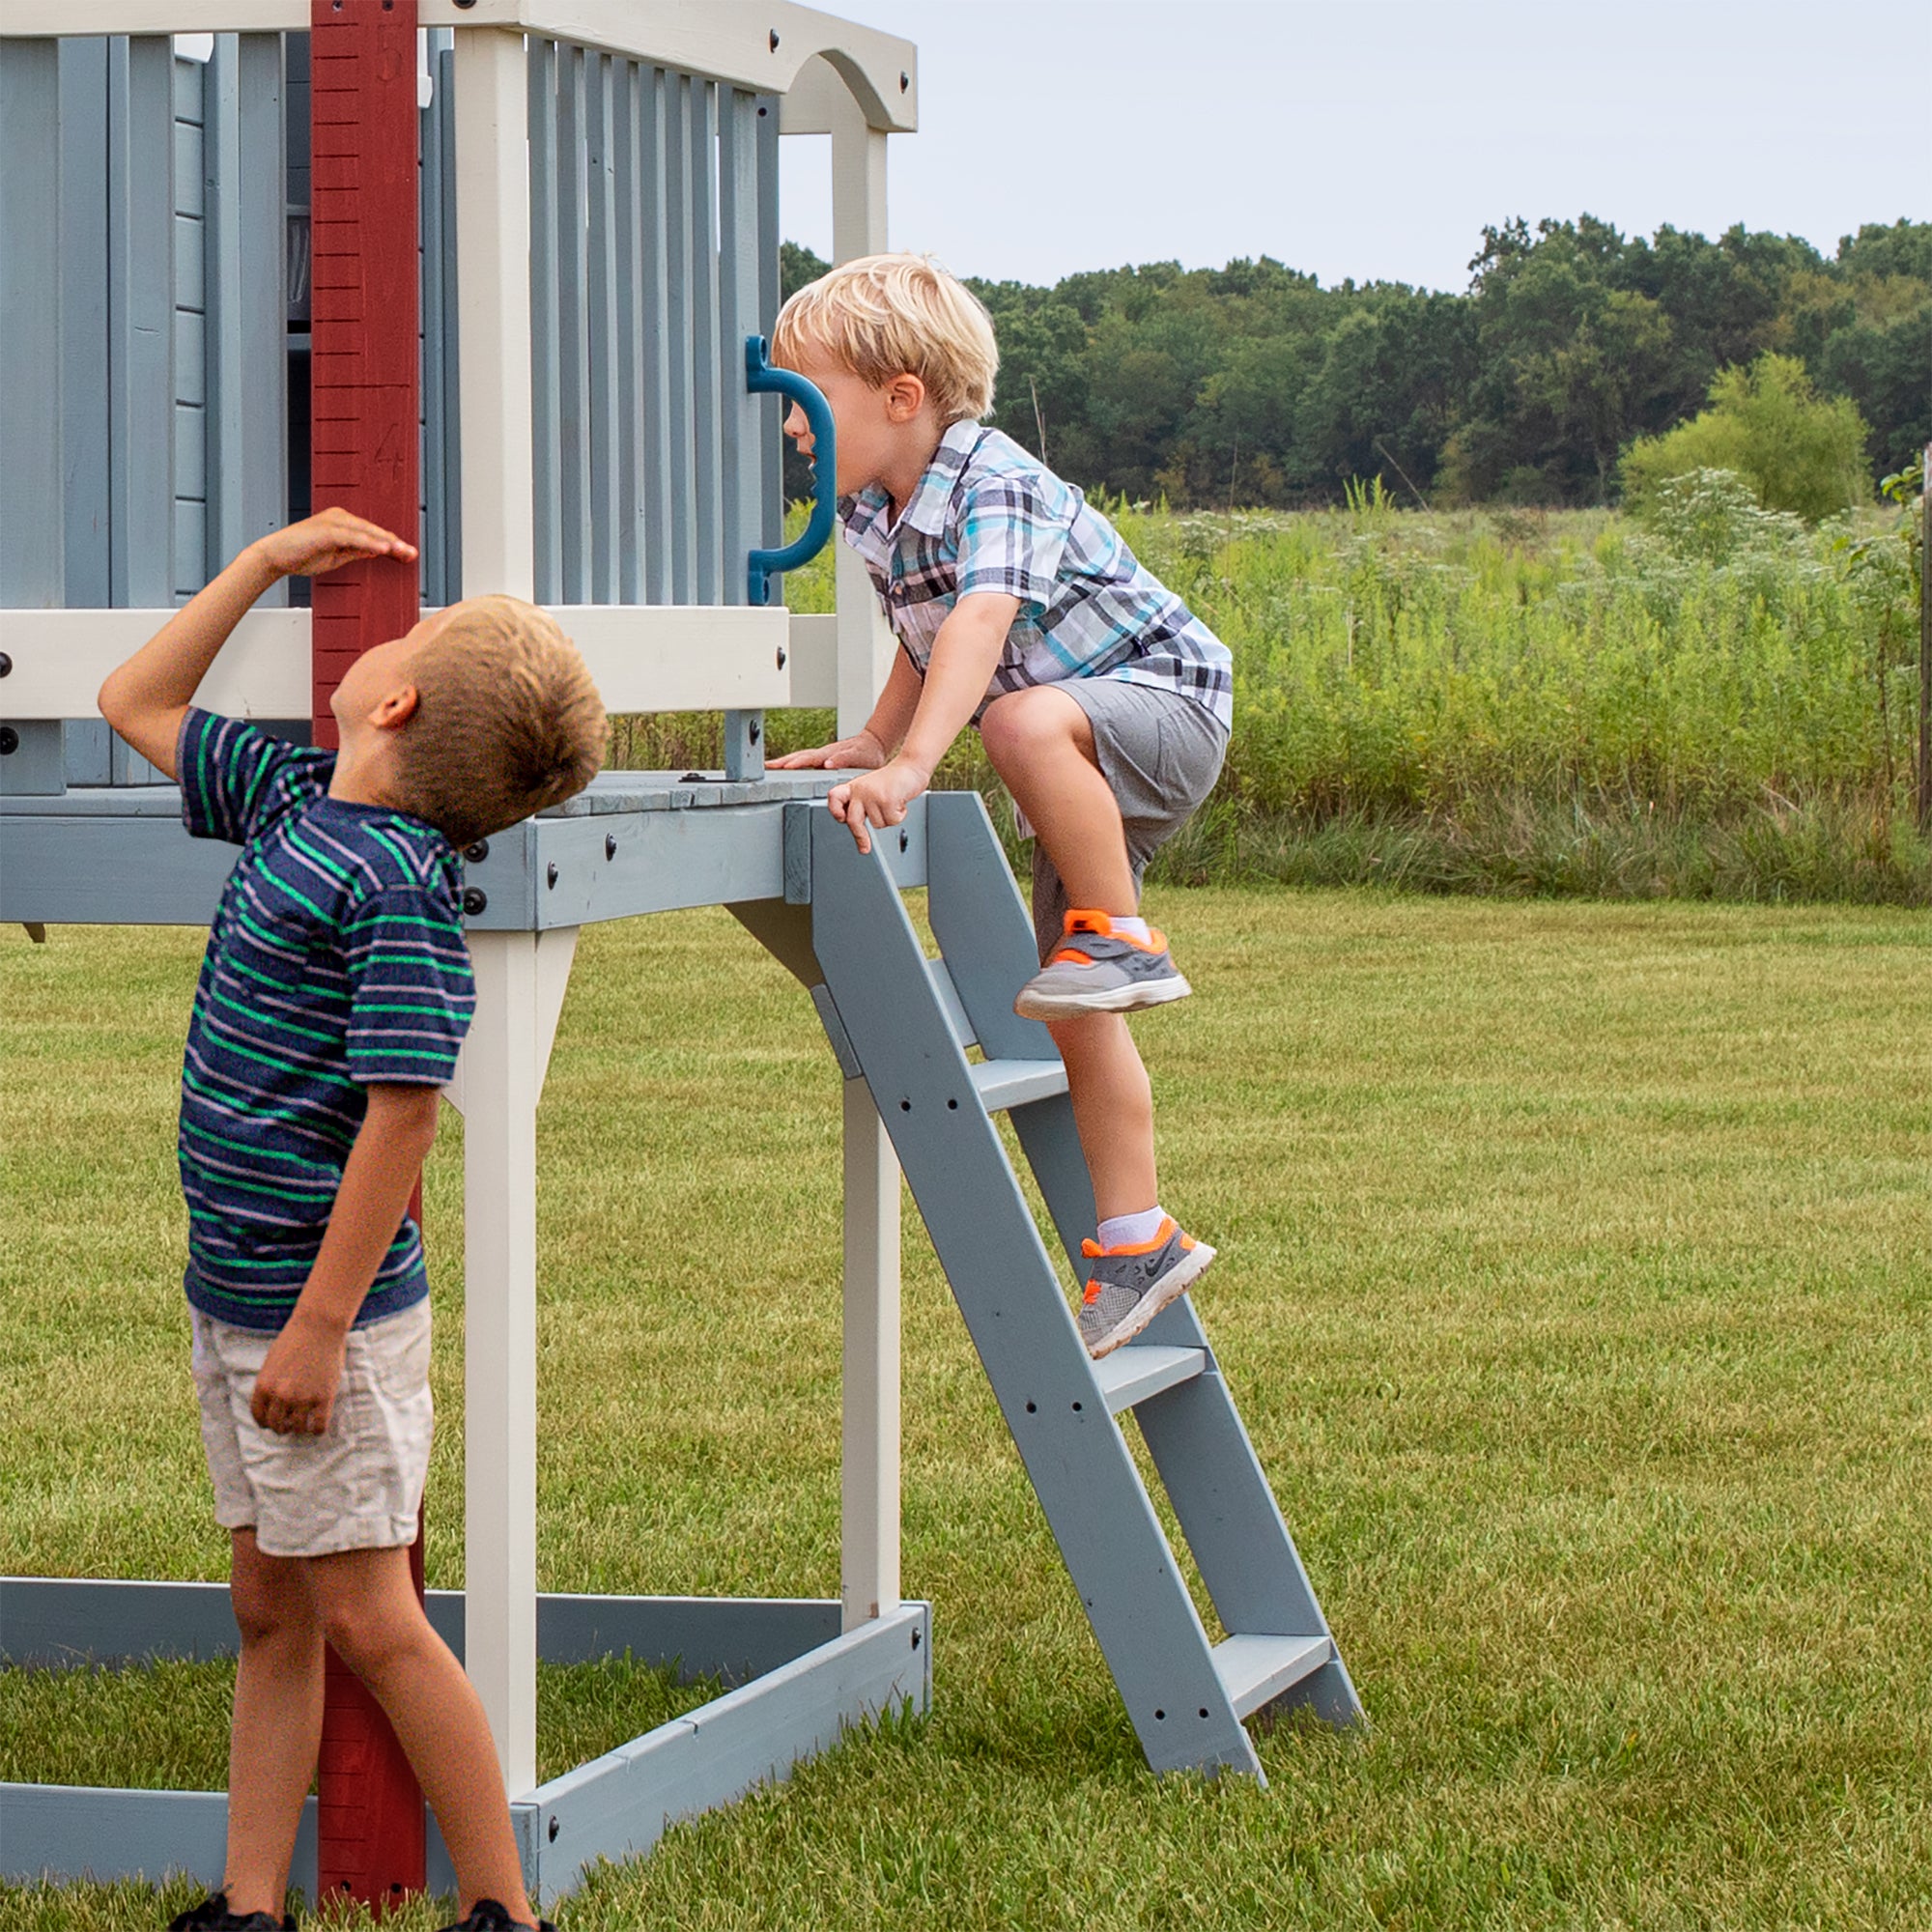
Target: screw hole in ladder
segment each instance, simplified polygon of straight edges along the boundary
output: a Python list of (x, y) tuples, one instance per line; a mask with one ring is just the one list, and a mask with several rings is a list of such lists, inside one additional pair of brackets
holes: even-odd
[(1031, 1414), (1037, 1412), (1037, 1403), (1030, 1401), (1025, 1405), (1027, 1413)]
[(956, 1111), (959, 1103), (956, 1098), (949, 1098), (947, 1104), (949, 1110)]
[(902, 1112), (910, 1112), (912, 1107), (912, 1102), (908, 1099), (902, 1099), (899, 1104)]
[(1166, 1715), (1165, 1710), (1157, 1709), (1154, 1714), (1154, 1716), (1157, 1721), (1164, 1721)]
[(1083, 1406), (1082, 1402), (1075, 1400), (1071, 1406), (1074, 1412), (1080, 1412)]
[(1201, 1719), (1205, 1719), (1209, 1717), (1209, 1710), (1206, 1707), (1201, 1707), (1198, 1714)]

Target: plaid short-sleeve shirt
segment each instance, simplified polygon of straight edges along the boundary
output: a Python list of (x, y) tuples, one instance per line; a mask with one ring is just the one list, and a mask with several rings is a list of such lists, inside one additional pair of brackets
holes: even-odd
[(1012, 595), (1021, 604), (985, 696), (1078, 677), (1112, 677), (1178, 694), (1203, 706), (1227, 728), (1233, 720), (1232, 658), (1226, 646), (1139, 562), (1105, 517), (1006, 435), (972, 421), (952, 424), (895, 525), (890, 522), (890, 499), (876, 484), (840, 503), (844, 536), (866, 563), (903, 648), (923, 676), (940, 628), (958, 597), (983, 591)]

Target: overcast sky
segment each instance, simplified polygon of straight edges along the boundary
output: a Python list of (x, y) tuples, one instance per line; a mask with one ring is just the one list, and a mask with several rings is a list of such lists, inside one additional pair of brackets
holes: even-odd
[[(922, 131), (891, 138), (889, 209), (892, 245), (931, 250), (957, 272), (1046, 283), (1076, 270), (1170, 258), (1200, 267), (1265, 252), (1330, 284), (1350, 276), (1461, 290), (1484, 223), (1591, 212), (1632, 234), (1668, 223), (1715, 236), (1733, 223), (1804, 236), (1828, 253), (1862, 221), (1932, 218), (1926, 103), (1932, 93), (1932, 3), (1914, 0), (820, 0), (827, 10), (895, 32), (919, 45)], [(800, 136), (783, 143), (785, 234), (830, 254), (829, 143)]]

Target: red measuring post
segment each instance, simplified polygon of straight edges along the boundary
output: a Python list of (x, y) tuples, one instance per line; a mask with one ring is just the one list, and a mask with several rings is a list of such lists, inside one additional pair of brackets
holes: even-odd
[[(419, 536), (418, 161), (416, 0), (311, 0), (311, 500), (316, 508), (343, 506), (415, 543)], [(423, 1795), (377, 1701), (331, 1651), (327, 1659), (319, 1783), (318, 1892), (355, 1898), (379, 1911), (426, 1886)], [(384, 558), (349, 566), (313, 582), (312, 721), (315, 743), (333, 748), (339, 741), (329, 700), (347, 668), (363, 650), (408, 633), (420, 615), (418, 567)], [(411, 1564), (418, 1593), (423, 1587), (421, 1521)], [(411, 1211), (420, 1217), (419, 1188)]]
[[(419, 526), (418, 164), (416, 0), (311, 0), (311, 159), (312, 210), (311, 500), (318, 509), (340, 504), (414, 542)], [(338, 743), (328, 696), (361, 651), (406, 633), (420, 616), (418, 566), (382, 559), (347, 566), (314, 582), (312, 650), (315, 742), (331, 747)]]

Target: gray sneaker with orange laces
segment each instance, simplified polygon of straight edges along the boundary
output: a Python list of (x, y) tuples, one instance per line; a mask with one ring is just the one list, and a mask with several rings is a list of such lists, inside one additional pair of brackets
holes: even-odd
[(1082, 1242), (1083, 1256), (1093, 1264), (1078, 1318), (1079, 1331), (1092, 1358), (1099, 1359), (1141, 1333), (1161, 1310), (1179, 1297), (1215, 1258), (1216, 1249), (1186, 1235), (1167, 1216), (1150, 1242), (1107, 1249), (1092, 1238)]
[(1165, 935), (1151, 928), (1148, 942), (1116, 931), (1107, 913), (1075, 909), (1065, 914), (1065, 944), (1020, 990), (1013, 1007), (1020, 1016), (1047, 1020), (1066, 1019), (1092, 1012), (1127, 1012), (1184, 998), (1192, 990), (1171, 958)]

